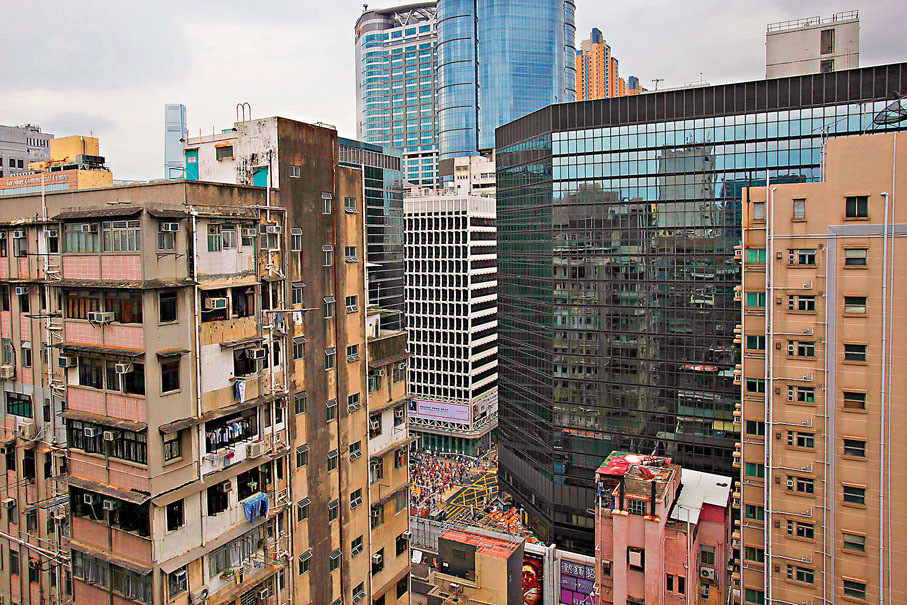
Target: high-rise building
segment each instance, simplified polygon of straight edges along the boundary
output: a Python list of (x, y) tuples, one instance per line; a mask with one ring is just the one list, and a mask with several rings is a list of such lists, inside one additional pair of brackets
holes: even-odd
[[(399, 403), (404, 367), (398, 367), (389, 389), (374, 388), (390, 363), (405, 363), (405, 349), (390, 346), (397, 359), (368, 360), (367, 326), (373, 326), (372, 334), (381, 337), (380, 328), (366, 321), (365, 218), (363, 174), (360, 169), (340, 164), (339, 142), (335, 129), (273, 117), (239, 122), (220, 133), (186, 141), (187, 178), (275, 188), (279, 205), (286, 210), (288, 259), (284, 266), (271, 266), (267, 277), (271, 289), (286, 287), (289, 293), (284, 307), (268, 307), (287, 311), (280, 318), (292, 342), (293, 363), (287, 386), (294, 414), (290, 426), (294, 460), (290, 487), (299, 526), (292, 534), (292, 555), (297, 564), (292, 603), (346, 603), (374, 597), (388, 603), (408, 603), (408, 555), (397, 542), (394, 554), (380, 546), (373, 552), (375, 529), (388, 522), (387, 532), (407, 525), (396, 516), (409, 514), (399, 503), (408, 496), (407, 472), (400, 472), (403, 457), (399, 452), (406, 439), (405, 406), (394, 406), (404, 412), (403, 421), (389, 425), (387, 438), (379, 439), (388, 401)], [(394, 470), (384, 471), (387, 456), (396, 456)], [(377, 417), (370, 416), (371, 394), (376, 395)], [(356, 446), (367, 448), (355, 456)]]
[(411, 358), (409, 384), (412, 397), (409, 418), (411, 430), (422, 438), (422, 447), (435, 451), (476, 455), (490, 445), (491, 433), (497, 425), (497, 325), (495, 200), (491, 198), (451, 195), (404, 198), (404, 215), (406, 223), (406, 286), (407, 326)]
[(859, 36), (860, 26), (858, 10), (836, 13), (830, 18), (813, 17), (768, 24), (766, 34), (766, 77), (771, 78), (831, 72), (853, 69), (859, 67)]
[(377, 307), (383, 312), (382, 325), (389, 329), (400, 329), (404, 322), (404, 267), (403, 183), (401, 151), (340, 137), (340, 164), (359, 168), (363, 171), (365, 208), (368, 307)]
[(907, 211), (901, 201), (907, 192), (907, 134), (898, 132), (828, 140), (823, 177), (819, 182), (768, 185), (743, 191), (742, 308), (742, 449), (739, 455), (742, 529), (734, 533), (743, 555), (743, 603), (858, 602), (898, 602), (907, 594), (907, 577), (893, 570), (907, 555), (907, 522), (903, 514), (907, 473), (895, 459), (907, 449), (907, 374), (904, 369), (907, 309), (904, 301), (907, 267), (903, 261)]
[(574, 59), (576, 66), (576, 97), (577, 101), (602, 99), (637, 94), (642, 91), (637, 77), (629, 75), (629, 83), (619, 76), (619, 64), (617, 58), (612, 55), (611, 47), (606, 42), (601, 31), (597, 28), (593, 28), (590, 37), (581, 43)]
[(693, 602), (702, 605), (722, 605), (740, 600), (731, 600), (734, 568), (733, 563), (731, 478), (680, 467), (668, 458), (614, 451), (596, 472), (595, 532), (598, 579), (596, 605), (664, 603), (675, 605)]
[(42, 161), (49, 159), (49, 141), (55, 136), (41, 131), (39, 126), (27, 124), (22, 126), (6, 126), (0, 125), (0, 178), (21, 174), (27, 171), (29, 162)]
[(185, 164), (183, 152), (183, 143), (188, 137), (188, 129), (185, 106), (181, 104), (166, 104), (164, 120), (164, 179), (185, 179)]
[(434, 186), (438, 184), (437, 175), (438, 146), (437, 137), (436, 98), (437, 80), (435, 4), (434, 0), (412, 3), (381, 10), (365, 10), (356, 23), (357, 138), (368, 143), (396, 148), (403, 151), (403, 174), (407, 182), (417, 186)]
[(847, 71), (651, 93), (628, 98), (551, 106), (498, 129), (497, 167), (499, 304), (500, 482), (526, 510), (541, 539), (571, 550), (591, 552), (588, 509), (593, 506), (592, 474), (600, 459), (617, 450), (665, 455), (687, 468), (729, 476), (737, 439), (733, 415), (740, 391), (733, 383), (738, 354), (733, 342), (740, 315), (732, 287), (741, 277), (733, 252), (741, 237), (740, 195), (742, 187), (772, 183), (816, 181), (820, 178), (823, 142), (829, 137), (859, 134), (870, 128), (903, 129), (906, 124), (878, 125), (873, 122), (895, 91), (907, 89), (907, 63)]
[(552, 103), (575, 100), (575, 0), (439, 0), (437, 4), (438, 53), (438, 136), (441, 159), (470, 155), (495, 147), (495, 128)]

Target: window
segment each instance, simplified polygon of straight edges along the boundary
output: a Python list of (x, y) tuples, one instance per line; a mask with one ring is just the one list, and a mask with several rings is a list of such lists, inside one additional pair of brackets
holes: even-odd
[(761, 590), (749, 588), (745, 588), (745, 602), (754, 604), (759, 605), (764, 605), (765, 601), (764, 594), (765, 593)]
[(64, 252), (71, 253), (94, 253), (99, 252), (99, 225), (96, 223), (68, 223), (63, 225), (64, 247)]
[(336, 363), (336, 349), (332, 347), (325, 350), (325, 370), (334, 370)]
[(346, 213), (354, 214), (357, 213), (356, 198), (354, 197), (344, 197), (344, 209)]
[(814, 449), (815, 445), (815, 435), (812, 433), (796, 431), (788, 431), (787, 436), (787, 442), (788, 446), (795, 447)]
[(305, 285), (301, 282), (293, 283), (291, 291), (292, 300), (292, 304), (295, 305), (303, 304), (303, 290)]
[(310, 568), (310, 560), (312, 556), (311, 551), (312, 550), (308, 550), (300, 555), (298, 561), (298, 569), (299, 575), (303, 575), (309, 572)]
[(333, 265), (333, 245), (322, 245), (323, 257), (323, 266), (327, 267)]
[(21, 295), (18, 297), (19, 311), (21, 313), (29, 313), (30, 311), (29, 294), (27, 293)]
[(296, 448), (296, 467), (299, 468), (307, 466), (308, 462), (308, 454), (309, 448), (307, 444), (303, 444)]
[(208, 516), (214, 516), (224, 511), (226, 511), (229, 505), (229, 492), (232, 486), (230, 480), (217, 484), (207, 488), (206, 492), (208, 511)]
[(349, 446), (350, 459), (353, 460), (358, 459), (362, 454), (361, 445), (361, 441), (357, 441)]
[(787, 522), (787, 533), (792, 536), (807, 539), (814, 539), (815, 533), (815, 527), (813, 524), (789, 520)]
[(293, 359), (298, 360), (304, 358), (305, 352), (305, 344), (306, 340), (305, 337), (300, 336), (293, 339)]
[(345, 296), (345, 305), (347, 313), (353, 313), (358, 312), (358, 295)]
[(160, 251), (173, 251), (176, 247), (176, 232), (173, 231), (170, 226), (175, 224), (178, 228), (179, 223), (162, 223), (159, 224), (157, 247)]
[(846, 579), (843, 579), (844, 596), (865, 600), (866, 598), (866, 583), (861, 581)]
[(787, 567), (787, 579), (795, 581), (810, 584), (814, 584), (814, 570), (796, 565), (789, 565)]
[(374, 529), (384, 524), (384, 505), (376, 505), (371, 507), (370, 512), (370, 527)]
[(867, 360), (867, 345), (859, 344), (844, 344), (844, 360), (847, 361), (865, 363)]
[(765, 393), (765, 379), (751, 378), (746, 378), (746, 391), (749, 393)]
[(789, 355), (797, 357), (808, 357), (810, 358), (815, 357), (815, 342), (807, 341), (789, 341), (788, 346), (788, 351)]
[(751, 547), (747, 546), (745, 549), (745, 559), (749, 561), (753, 561), (757, 563), (764, 563), (764, 550), (761, 548)]
[(174, 596), (188, 590), (188, 582), (187, 567), (183, 566), (168, 575), (168, 596), (172, 598)]
[(753, 202), (753, 222), (765, 222), (765, 202)]
[(834, 53), (835, 41), (835, 29), (825, 29), (820, 31), (820, 53), (824, 55)]
[(628, 547), (628, 565), (631, 570), (644, 572), (645, 568), (645, 550), (641, 548), (630, 546), (632, 547)]
[(747, 420), (746, 423), (746, 434), (756, 436), (765, 436), (765, 423), (761, 421)]
[(220, 161), (234, 158), (233, 145), (222, 145), (215, 148), (216, 158), (217, 161)]
[(323, 307), (324, 319), (328, 319), (333, 318), (335, 310), (335, 297), (324, 297), (323, 302)]
[(745, 507), (745, 514), (746, 518), (755, 520), (760, 521), (764, 521), (764, 508), (758, 505), (746, 504)]
[(166, 393), (176, 391), (180, 389), (179, 374), (179, 366), (180, 362), (178, 361), (161, 362), (161, 392)]
[(167, 531), (174, 531), (180, 528), (184, 525), (184, 500), (178, 500), (167, 505), (166, 509)]
[(165, 435), (163, 441), (164, 458), (165, 462), (177, 459), (181, 457), (181, 444), (180, 433)]
[(176, 322), (178, 317), (177, 312), (177, 291), (161, 291), (158, 296), (159, 302), (159, 323), (167, 323)]
[(755, 463), (747, 462), (745, 465), (745, 474), (750, 477), (765, 478), (765, 468), (763, 464), (759, 463)]
[(866, 393), (843, 391), (843, 406), (845, 410), (866, 410)]
[(766, 296), (765, 292), (746, 292), (746, 307), (765, 307), (766, 301)]
[(207, 225), (207, 244), (208, 252), (218, 252), (222, 250), (222, 239), (220, 236), (220, 225), (212, 224)]
[(820, 73), (830, 73), (834, 71), (834, 59), (824, 59), (820, 61)]
[(102, 233), (103, 251), (108, 252), (133, 252), (141, 250), (140, 220), (132, 220), (130, 221), (115, 221), (102, 223)]
[(791, 249), (789, 252), (789, 264), (799, 266), (816, 266), (816, 249)]
[(752, 350), (765, 350), (765, 344), (766, 340), (764, 335), (746, 335), (746, 348)]
[(301, 176), (301, 166), (297, 165), (291, 165), (290, 168), (290, 177), (293, 178), (300, 178)]
[(846, 551), (864, 553), (866, 550), (866, 537), (862, 535), (845, 532), (843, 532), (843, 549)]
[[(793, 477), (794, 491), (806, 494), (815, 494), (815, 480), (811, 478), (797, 477)], [(789, 485), (791, 481), (789, 477)]]
[(865, 315), (867, 311), (867, 297), (863, 296), (844, 296), (845, 313)]
[(397, 582), (396, 587), (396, 591), (397, 599), (401, 599), (408, 591), (408, 576), (402, 578)]
[(748, 248), (746, 251), (746, 264), (765, 264), (766, 260), (766, 249), (762, 248)]
[(866, 458), (866, 441), (864, 440), (849, 438), (843, 438), (844, 455), (849, 456), (862, 458)]
[(363, 536), (359, 536), (351, 542), (351, 555), (355, 557), (362, 552), (363, 548)]
[(848, 218), (868, 218), (868, 196), (846, 196), (845, 201), (846, 211), (845, 216)]
[(359, 344), (353, 344), (346, 347), (347, 358), (348, 362), (352, 362), (360, 360), (359, 349)]
[(350, 505), (351, 509), (357, 508), (362, 502), (362, 490), (361, 488), (354, 491), (350, 494)]
[(291, 228), (290, 232), (291, 250), (297, 252), (302, 251), (303, 243), (303, 234), (302, 229), (298, 228)]
[(29, 342), (23, 341), (21, 345), (21, 350), (22, 366), (26, 368), (32, 367), (33, 362), (32, 355), (31, 343)]
[(328, 194), (323, 193), (322, 196), (323, 203), (323, 207), (322, 214), (332, 214), (332, 197)]
[(295, 414), (301, 414), (306, 412), (307, 402), (307, 392), (303, 391), (304, 392), (297, 392), (294, 396), (294, 406)]
[(329, 472), (337, 469), (338, 465), (338, 461), (339, 457), (337, 448), (329, 452), (327, 456), (327, 468)]
[(254, 559), (260, 556), (264, 536), (261, 528), (256, 528), (224, 545), (214, 550), (208, 555), (209, 575), (214, 576), (229, 568), (243, 567)]
[(863, 267), (867, 266), (867, 254), (868, 250), (864, 248), (851, 248), (845, 249), (844, 266), (847, 267)]
[(396, 383), (400, 382), (405, 379), (406, 369), (406, 362), (398, 362), (394, 364), (392, 378), (393, 382)]
[(304, 498), (297, 503), (297, 517), (299, 522), (309, 519), (309, 511), (310, 499)]
[(226, 250), (231, 249), (236, 249), (237, 243), (236, 227), (233, 225), (224, 225), (221, 227), (222, 249)]
[(13, 253), (15, 257), (26, 257), (28, 254), (28, 240), (23, 237), (19, 238), (13, 238)]
[(806, 206), (806, 199), (793, 199), (793, 211), (792, 216), (793, 220), (805, 220)]
[(352, 412), (361, 408), (360, 395), (359, 393), (355, 393), (348, 396), (348, 411)]
[(401, 534), (396, 537), (395, 552), (396, 556), (399, 556), (404, 553), (408, 551), (408, 547), (409, 541), (405, 534)]
[(7, 414), (29, 418), (33, 418), (33, 407), (30, 395), (28, 395), (11, 392), (6, 392), (6, 410)]
[(339, 500), (335, 499), (329, 503), (328, 510), (329, 515), (328, 516), (329, 522), (333, 522), (339, 518)]
[(345, 246), (344, 251), (345, 261), (349, 263), (355, 262), (359, 261), (357, 254), (357, 250), (356, 246)]
[(384, 568), (384, 549), (382, 548), (377, 551), (373, 557), (371, 573), (375, 575), (381, 572)]

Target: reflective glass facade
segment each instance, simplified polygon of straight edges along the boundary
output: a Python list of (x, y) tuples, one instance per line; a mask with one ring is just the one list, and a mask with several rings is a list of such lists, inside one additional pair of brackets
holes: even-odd
[(434, 2), (419, 2), (383, 10), (367, 11), (360, 16), (356, 28), (357, 96), (357, 137), (366, 142), (395, 147), (403, 152), (403, 170), (405, 179), (414, 185), (431, 186), (437, 184), (437, 129), (435, 96), (437, 64), (435, 55), (436, 35)]
[(437, 13), (439, 86), (438, 95), (439, 143), (441, 159), (475, 154), (480, 150), (495, 147), (494, 130), (499, 126), (554, 102), (575, 100), (575, 3), (570, 0), (439, 0)]
[(499, 311), (500, 477), (505, 488), (527, 509), (542, 539), (585, 553), (593, 549), (589, 510), (593, 506), (592, 473), (612, 449), (670, 456), (685, 467), (731, 475), (736, 432), (733, 413), (742, 393), (732, 378), (738, 359), (733, 330), (742, 319), (734, 288), (742, 280), (733, 248), (740, 243), (740, 200), (742, 187), (820, 179), (823, 136), (852, 135), (875, 129), (873, 118), (893, 92), (907, 86), (907, 64), (827, 74), (667, 92), (550, 107), (498, 129), (497, 160), (499, 269)]

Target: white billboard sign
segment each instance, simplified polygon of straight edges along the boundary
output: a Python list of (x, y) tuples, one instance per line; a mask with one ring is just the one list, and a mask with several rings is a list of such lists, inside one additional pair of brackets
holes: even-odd
[(470, 407), (469, 405), (412, 399), (409, 404), (409, 417), (430, 420), (469, 425), (470, 421)]

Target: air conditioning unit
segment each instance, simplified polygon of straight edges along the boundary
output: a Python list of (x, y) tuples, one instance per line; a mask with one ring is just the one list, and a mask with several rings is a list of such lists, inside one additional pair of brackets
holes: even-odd
[(265, 229), (265, 232), (269, 234), (279, 234), (281, 230), (279, 225), (267, 225)]
[(165, 232), (179, 232), (179, 223), (175, 222), (167, 222), (160, 225), (160, 231)]
[(75, 367), (76, 363), (76, 359), (66, 356), (60, 356), (58, 359), (59, 366), (62, 368), (68, 368)]
[(379, 508), (372, 507), (370, 511), (370, 516), (374, 518), (378, 518), (380, 516), (381, 512)]
[(715, 580), (715, 571), (713, 568), (703, 567), (700, 570), (700, 574), (702, 578), (710, 580)]
[(208, 600), (209, 593), (207, 587), (197, 592), (192, 593), (192, 597), (191, 595), (193, 605), (201, 605)]
[(246, 452), (248, 458), (252, 458), (259, 457), (263, 454), (264, 447), (264, 443), (260, 441), (256, 441), (247, 445)]
[(115, 433), (112, 431), (104, 431), (103, 434), (103, 439), (106, 441), (114, 441), (116, 437)]
[(360, 360), (360, 355), (358, 354), (352, 354), (347, 356), (347, 361), (350, 362), (354, 362)]
[(372, 555), (372, 559), (373, 563), (377, 565), (381, 564), (381, 563), (383, 559), (383, 555), (380, 553), (376, 553)]
[(220, 310), (227, 309), (228, 305), (227, 297), (213, 297), (205, 299), (205, 310)]
[(115, 320), (115, 316), (113, 312), (88, 312), (88, 320), (94, 323), (105, 324), (110, 323)]
[(83, 503), (87, 505), (94, 505), (96, 502), (96, 497), (94, 494), (86, 493), (87, 494), (83, 494)]
[(354, 313), (358, 312), (358, 305), (349, 305), (347, 306), (346, 307), (346, 312), (349, 313)]
[(376, 430), (380, 428), (380, 421), (376, 419), (370, 419), (369, 422), (369, 426), (372, 430)]
[(741, 259), (743, 255), (742, 252), (743, 252), (741, 247), (739, 246), (735, 246), (734, 249), (734, 258), (737, 259)]
[(345, 258), (345, 262), (349, 263), (353, 263), (360, 262), (358, 258), (354, 256), (346, 256)]
[(226, 493), (232, 491), (233, 487), (232, 482), (230, 481), (226, 481), (218, 485), (221, 492)]
[(15, 507), (16, 505), (16, 499), (12, 498), (4, 498), (2, 501), (3, 508), (7, 510), (9, 510)]
[(59, 233), (57, 229), (46, 229), (44, 232), (45, 237), (48, 238), (54, 238), (58, 237)]
[(15, 295), (20, 296), (28, 294), (29, 290), (30, 289), (26, 286), (15, 286), (14, 291)]
[(92, 226), (92, 224), (86, 223), (79, 225), (79, 230), (84, 233), (92, 232), (93, 231)]
[(400, 408), (396, 410), (395, 410), (394, 414), (396, 418), (400, 419), (404, 418), (404, 408)]
[(14, 230), (12, 233), (12, 237), (15, 239), (21, 239), (26, 237), (25, 232), (24, 230)]
[(250, 359), (262, 360), (266, 358), (266, 353), (265, 349), (261, 348), (253, 348), (248, 350), (248, 355)]
[(15, 376), (15, 366), (11, 365), (2, 365), (0, 368), (0, 379), (5, 380), (12, 380)]
[(794, 480), (792, 479), (788, 479), (787, 481), (787, 485), (788, 489), (793, 489), (794, 487)]
[(114, 367), (116, 374), (126, 374), (132, 372), (134, 368), (132, 363), (116, 363)]
[(360, 403), (362, 402), (354, 402), (356, 403), (349, 404), (348, 407), (348, 412), (352, 412), (361, 409), (362, 404)]
[(408, 530), (406, 531), (404, 531), (401, 535), (402, 538), (406, 540), (409, 540), (411, 536), (411, 532)]
[(700, 596), (704, 598), (708, 598), (709, 596), (710, 591), (708, 585), (701, 585), (700, 588), (699, 592)]
[(375, 375), (380, 376), (385, 376), (386, 374), (386, 370), (382, 368), (380, 369), (378, 369), (375, 373)]
[(116, 500), (110, 499), (104, 499), (102, 505), (103, 509), (107, 511), (112, 511), (117, 510), (120, 506), (120, 502)]
[(37, 431), (35, 423), (31, 422), (23, 422), (17, 429), (17, 433), (20, 438), (27, 440), (31, 440), (35, 438)]
[(83, 433), (86, 438), (95, 438), (101, 435), (101, 429), (93, 427), (87, 427), (83, 429)]
[(253, 227), (243, 227), (241, 230), (242, 237), (251, 238), (256, 236), (256, 229)]
[(267, 599), (270, 595), (270, 591), (269, 588), (263, 588), (259, 590), (258, 594), (258, 598), (261, 600)]

